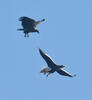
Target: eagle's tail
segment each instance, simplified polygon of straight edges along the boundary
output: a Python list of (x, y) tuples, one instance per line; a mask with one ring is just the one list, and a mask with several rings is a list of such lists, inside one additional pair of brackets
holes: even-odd
[(20, 31), (23, 31), (25, 29), (20, 29), (22, 28), (16, 30)]

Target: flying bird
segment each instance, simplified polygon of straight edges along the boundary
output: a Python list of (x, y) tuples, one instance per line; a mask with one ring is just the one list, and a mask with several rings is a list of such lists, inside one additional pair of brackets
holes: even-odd
[(23, 16), (24, 17), (20, 17), (19, 20), (19, 21), (23, 22), (21, 24), (23, 28), (17, 29), (20, 31), (24, 31), (25, 36), (24, 34), (25, 37), (29, 37), (29, 32), (35, 32), (39, 33), (40, 32), (36, 29), (37, 25), (46, 20), (44, 19), (37, 21), (34, 20), (34, 19)]
[(47, 74), (47, 77), (51, 74), (55, 72), (59, 73), (61, 75), (71, 77), (73, 77), (77, 75), (72, 75), (61, 68), (67, 67), (64, 65), (59, 65), (55, 64), (55, 62), (46, 54), (40, 49), (39, 50), (39, 51), (41, 55), (46, 62), (48, 66), (49, 67), (43, 67), (40, 72), (40, 73)]

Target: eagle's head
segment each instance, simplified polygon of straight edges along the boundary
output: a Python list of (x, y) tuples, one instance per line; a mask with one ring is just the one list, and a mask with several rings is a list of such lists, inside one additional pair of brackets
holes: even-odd
[(39, 34), (40, 33), (37, 29), (33, 30)]
[(62, 68), (67, 67), (65, 65), (61, 65)]
[(58, 68), (63, 68), (67, 66), (64, 65), (57, 65)]

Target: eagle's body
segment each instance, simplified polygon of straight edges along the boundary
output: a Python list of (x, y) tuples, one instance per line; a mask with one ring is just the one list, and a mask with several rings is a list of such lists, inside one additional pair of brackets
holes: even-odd
[[(46, 62), (48, 66), (49, 67), (44, 67), (40, 72), (45, 74), (48, 73), (47, 76), (47, 77), (52, 73), (56, 72), (60, 74), (61, 75), (68, 76), (69, 77), (73, 77), (73, 75), (69, 74), (69, 73), (62, 69), (63, 67), (64, 69), (65, 65), (59, 65), (55, 64), (53, 60), (46, 54), (40, 49), (39, 50), (39, 51), (41, 55)], [(74, 76), (75, 76), (75, 75), (74, 74)]]
[(24, 27), (17, 30), (24, 31), (25, 37), (27, 37), (25, 36), (29, 37), (29, 32), (35, 32), (39, 33), (40, 32), (36, 29), (37, 25), (44, 21), (45, 21), (45, 19), (38, 21), (34, 21), (36, 20), (23, 16), (25, 17), (20, 17), (19, 20), (20, 21), (23, 23), (21, 25)]

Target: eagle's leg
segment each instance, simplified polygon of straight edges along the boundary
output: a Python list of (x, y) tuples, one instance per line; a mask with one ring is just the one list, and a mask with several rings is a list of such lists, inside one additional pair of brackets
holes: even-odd
[(48, 78), (51, 73), (50, 74), (50, 71), (47, 75)]
[(27, 33), (27, 37), (29, 37), (29, 33)]
[(24, 36), (25, 38), (26, 36), (26, 32)]

